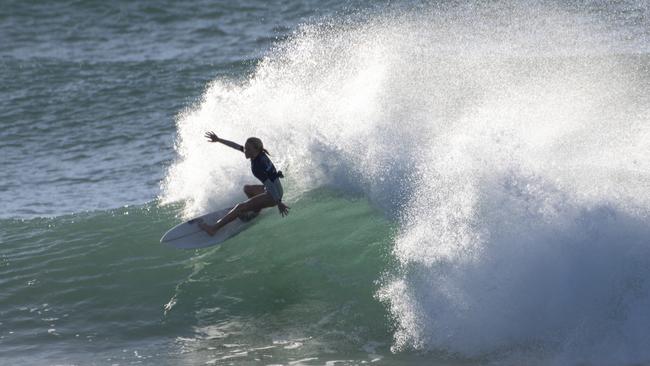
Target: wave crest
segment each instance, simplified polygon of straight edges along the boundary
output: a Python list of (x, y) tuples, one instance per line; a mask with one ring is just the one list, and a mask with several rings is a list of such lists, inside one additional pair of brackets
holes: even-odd
[(524, 9), (496, 5), (484, 8), (464, 6), (373, 16), (363, 21), (306, 26), (264, 58), (249, 79), (243, 82), (216, 80), (208, 87), (202, 101), (178, 117), (178, 160), (170, 170), (164, 186), (164, 201), (185, 200), (187, 217), (239, 199), (238, 189), (251, 178), (238, 153), (202, 142), (203, 131), (215, 129), (226, 138), (242, 141), (251, 134), (261, 137), (288, 178), (289, 200), (322, 185), (362, 192), (400, 224), (393, 252), (400, 266), (388, 274), (377, 295), (385, 303), (396, 326), (395, 349), (442, 350), (471, 357), (530, 348), (557, 356), (619, 361), (627, 351), (646, 361), (650, 355), (639, 350), (650, 334), (634, 324), (648, 324), (648, 250), (650, 201), (649, 126), (650, 104), (644, 95), (648, 57), (617, 55), (620, 40), (601, 30), (607, 21), (535, 6)]

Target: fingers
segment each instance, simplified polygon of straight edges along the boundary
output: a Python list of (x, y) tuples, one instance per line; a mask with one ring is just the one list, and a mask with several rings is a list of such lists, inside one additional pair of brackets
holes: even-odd
[(284, 217), (288, 215), (289, 213), (289, 207), (285, 205), (282, 205), (279, 209), (280, 212), (282, 217)]
[(207, 131), (204, 135), (204, 137), (209, 138), (211, 142), (215, 142), (218, 141), (218, 136), (212, 131)]

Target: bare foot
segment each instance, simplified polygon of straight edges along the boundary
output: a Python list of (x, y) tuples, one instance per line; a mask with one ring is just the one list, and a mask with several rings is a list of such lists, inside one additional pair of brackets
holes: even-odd
[(198, 224), (199, 228), (200, 228), (205, 231), (208, 235), (213, 236), (216, 232), (216, 230), (212, 227), (214, 226), (209, 225), (202, 221), (201, 220)]

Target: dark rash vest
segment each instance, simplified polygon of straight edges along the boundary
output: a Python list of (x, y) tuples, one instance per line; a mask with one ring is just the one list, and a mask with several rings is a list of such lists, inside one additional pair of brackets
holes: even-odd
[(260, 152), (257, 157), (251, 160), (251, 168), (253, 175), (263, 183), (266, 189), (271, 195), (276, 202), (280, 202), (282, 197), (281, 190), (277, 187), (279, 184), (278, 178), (282, 178), (281, 172), (279, 173), (271, 161), (265, 153)]

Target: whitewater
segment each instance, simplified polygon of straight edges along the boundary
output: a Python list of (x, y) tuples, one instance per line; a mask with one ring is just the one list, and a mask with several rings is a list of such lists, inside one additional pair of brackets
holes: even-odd
[[(447, 13), (442, 20), (431, 12), (374, 18), (359, 24), (306, 25), (290, 41), (276, 48), (244, 83), (212, 82), (200, 103), (179, 117), (179, 160), (167, 176), (165, 200), (185, 200), (187, 217), (227, 203), (217, 200), (235, 196), (248, 175), (234, 155), (201, 143), (201, 130), (218, 129), (223, 135), (243, 140), (249, 135), (264, 136), (286, 167), (294, 196), (321, 186), (361, 193), (399, 224), (392, 251), (399, 265), (385, 272), (375, 296), (387, 306), (395, 327), (393, 350), (411, 349), (442, 351), (472, 357), (494, 354), (528, 353), (560, 362), (626, 362), (631, 354), (646, 359), (647, 327), (649, 250), (650, 166), (645, 158), (650, 151), (646, 56), (618, 55), (592, 28), (566, 28), (573, 20), (565, 14), (545, 13), (543, 25), (533, 17), (544, 9), (519, 9), (515, 14), (536, 32), (531, 34), (500, 26), (471, 7)], [(234, 178), (225, 184), (210, 184), (222, 176)], [(205, 156), (215, 156), (206, 167)], [(478, 33), (471, 25), (481, 23)]]
[[(559, 5), (552, 2), (525, 1), (517, 3), (402, 4), (305, 19), (272, 42), (259, 59), (219, 68), (222, 73), (200, 85), (200, 96), (174, 111), (168, 157), (153, 162), (159, 173), (144, 176), (157, 187), (125, 189), (112, 200), (125, 203), (106, 208), (101, 199), (79, 199), (77, 213), (26, 216), (19, 209), (2, 217), (0, 264), (0, 351), (6, 359), (29, 364), (298, 364), (309, 365), (400, 364), (558, 364), (630, 365), (650, 362), (650, 122), (648, 4), (643, 2)], [(176, 251), (159, 245), (159, 235), (182, 220), (244, 200), (242, 186), (253, 182), (247, 161), (237, 151), (204, 141), (205, 130), (241, 143), (251, 136), (261, 137), (276, 166), (284, 172), (285, 202), (293, 209), (286, 219), (270, 208), (253, 227), (218, 247), (194, 251)], [(134, 143), (127, 149), (156, 157), (157, 150)], [(136, 166), (116, 187), (129, 187), (139, 173)], [(136, 127), (145, 134), (156, 124)]]

